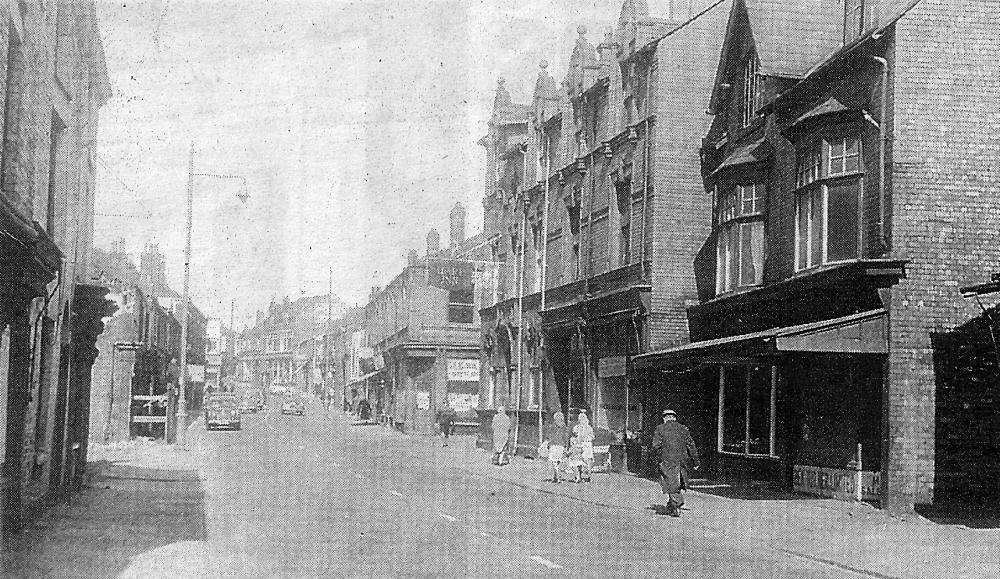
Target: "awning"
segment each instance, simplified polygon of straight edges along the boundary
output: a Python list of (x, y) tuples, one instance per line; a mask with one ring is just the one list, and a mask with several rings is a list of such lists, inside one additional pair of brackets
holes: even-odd
[(642, 354), (632, 358), (635, 369), (678, 365), (693, 361), (704, 362), (720, 362), (745, 360), (760, 356), (773, 355), (783, 352), (845, 353), (858, 354), (888, 354), (888, 333), (886, 311), (882, 308), (838, 318), (704, 341), (695, 342), (659, 351)]

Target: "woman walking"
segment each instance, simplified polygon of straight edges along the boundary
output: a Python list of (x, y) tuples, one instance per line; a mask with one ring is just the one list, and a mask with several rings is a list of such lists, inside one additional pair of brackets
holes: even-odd
[(580, 460), (577, 467), (577, 482), (590, 482), (592, 469), (594, 460), (594, 452), (593, 445), (595, 434), (585, 410), (581, 410), (578, 418), (578, 422), (573, 429), (573, 433), (576, 443), (579, 448)]

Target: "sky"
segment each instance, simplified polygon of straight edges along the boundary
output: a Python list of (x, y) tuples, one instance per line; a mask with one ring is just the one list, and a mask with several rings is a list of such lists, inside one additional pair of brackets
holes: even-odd
[(146, 243), (157, 243), (166, 258), (168, 279), (178, 291), (182, 287), (188, 165), (194, 159), (191, 292), (193, 302), (209, 315), (227, 318), (234, 303), (237, 329), (273, 299), (324, 294), (329, 287), (348, 304), (363, 305), (372, 286), (385, 285), (403, 268), (409, 249), (423, 250), (427, 231), (434, 227), (447, 239), (449, 209), (458, 201), (468, 208), (469, 236), (481, 230), (485, 151), (476, 143), (486, 132), (498, 77), (503, 77), (516, 102), (529, 102), (541, 59), (549, 60), (551, 74), (561, 81), (581, 23), (595, 46), (618, 17), (622, 0), (354, 0), (188, 0), (98, 1), (99, 21), (114, 95), (100, 114), (95, 245), (106, 248), (119, 238), (136, 260)]

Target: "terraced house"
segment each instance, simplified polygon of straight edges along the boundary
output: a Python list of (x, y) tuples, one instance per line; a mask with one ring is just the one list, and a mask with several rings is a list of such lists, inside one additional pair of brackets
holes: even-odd
[(612, 448), (630, 449), (624, 469), (645, 472), (644, 446), (648, 447), (663, 399), (662, 379), (636, 380), (631, 371), (632, 356), (689, 340), (685, 307), (698, 298), (690, 265), (710, 228), (711, 199), (704, 195), (699, 160), (700, 139), (711, 120), (704, 111), (715, 73), (705, 63), (718, 58), (729, 2), (660, 2), (624, 1), (617, 23), (595, 47), (580, 27), (564, 81), (559, 85), (542, 62), (530, 105), (515, 104), (503, 83), (498, 88), (488, 134), (479, 142), (486, 148), (485, 235), (501, 268), (498, 298), (482, 310), (483, 372), (480, 395), (481, 445), (490, 444), (488, 426), (497, 406), (503, 404), (516, 415), (518, 452), (535, 454), (544, 424), (557, 409), (573, 420), (581, 409), (589, 411), (597, 430), (598, 462), (608, 462)]
[(0, 529), (5, 535), (19, 527), (44, 500), (82, 483), (87, 446), (90, 367), (98, 353), (93, 346), (102, 329), (101, 318), (110, 313), (111, 304), (104, 299), (107, 290), (89, 284), (88, 263), (93, 237), (98, 111), (111, 95), (93, 1), (0, 2), (0, 62), (4, 66), (0, 84), (4, 103), (0, 173), (0, 422), (0, 457), (2, 461)]
[[(1000, 203), (997, 199), (1000, 77), (995, 62), (999, 42), (989, 19), (1000, 7), (996, 2), (909, 1), (734, 0), (710, 101), (713, 124), (703, 137), (702, 160), (706, 199), (711, 200), (712, 226), (693, 265), (697, 278), (699, 303), (687, 309), (693, 343), (638, 356), (635, 367), (648, 374), (670, 376), (672, 403), (693, 427), (710, 476), (763, 481), (809, 493), (872, 500), (897, 511), (961, 495), (968, 488), (982, 485), (986, 471), (956, 457), (955, 429), (966, 420), (958, 398), (941, 389), (937, 338), (978, 315), (978, 305), (963, 300), (958, 287), (984, 279), (1000, 258)], [(983, 429), (978, 436), (995, 438), (995, 430)]]

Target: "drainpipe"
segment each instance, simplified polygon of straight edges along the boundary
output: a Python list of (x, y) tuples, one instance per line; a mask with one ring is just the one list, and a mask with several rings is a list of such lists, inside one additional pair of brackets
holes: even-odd
[(879, 237), (883, 254), (888, 253), (890, 248), (886, 224), (886, 210), (885, 206), (888, 194), (887, 185), (887, 179), (888, 169), (886, 144), (888, 139), (887, 131), (888, 87), (889, 73), (887, 60), (881, 56), (869, 55), (869, 57), (879, 65), (881, 70), (881, 94), (879, 126), (879, 152), (880, 174), (878, 215)]

